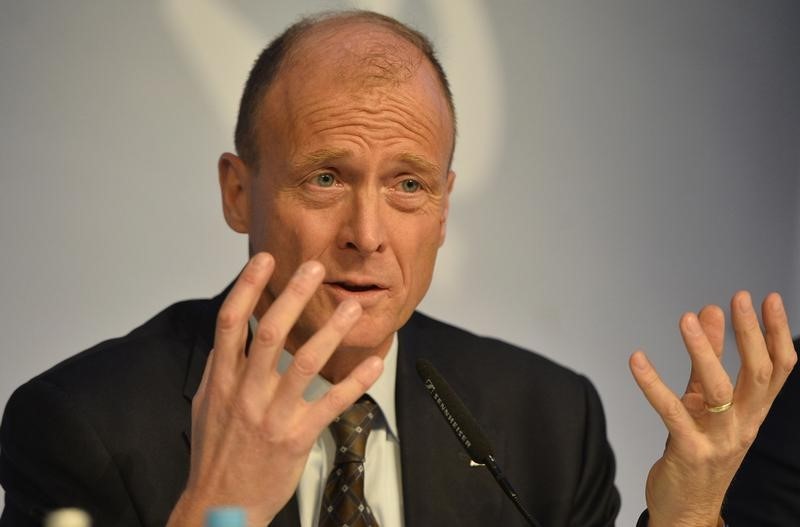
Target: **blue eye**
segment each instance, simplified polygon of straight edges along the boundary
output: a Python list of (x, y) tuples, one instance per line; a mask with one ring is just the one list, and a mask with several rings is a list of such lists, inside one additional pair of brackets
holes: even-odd
[(421, 186), (419, 182), (413, 179), (408, 179), (401, 182), (400, 185), (403, 192), (410, 193), (414, 193), (420, 190)]
[(328, 172), (324, 172), (319, 174), (314, 177), (314, 181), (317, 186), (324, 187), (330, 187), (334, 185), (336, 181), (335, 177), (332, 173)]

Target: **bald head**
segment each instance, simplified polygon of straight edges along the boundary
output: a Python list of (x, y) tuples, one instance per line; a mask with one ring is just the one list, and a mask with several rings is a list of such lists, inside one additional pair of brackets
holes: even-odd
[(424, 54), (415, 46), (391, 30), (366, 21), (333, 19), (319, 24), (299, 41), (287, 55), (274, 82), (278, 82), (291, 73), (302, 75), (308, 79), (319, 74), (333, 73), (331, 80), (344, 89), (368, 91), (374, 87), (396, 86), (411, 79), (421, 66), (428, 67)]
[(259, 159), (259, 127), (269, 126), (270, 119), (262, 115), (266, 97), (273, 91), (290, 92), (294, 89), (286, 79), (312, 79), (316, 82), (329, 82), (347, 92), (368, 95), (376, 89), (389, 86), (397, 86), (413, 78), (421, 68), (430, 72), (434, 85), (445, 101), (446, 111), (455, 138), (455, 112), (447, 78), (427, 37), (392, 18), (369, 11), (345, 11), (304, 18), (291, 26), (278, 37), (261, 53), (249, 75), (241, 101), (235, 135), (236, 148), (240, 157), (251, 167), (257, 167)]

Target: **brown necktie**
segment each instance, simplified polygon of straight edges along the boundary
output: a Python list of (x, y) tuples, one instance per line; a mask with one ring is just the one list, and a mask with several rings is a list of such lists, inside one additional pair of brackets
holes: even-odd
[(326, 484), (321, 505), (319, 527), (379, 527), (364, 496), (364, 460), (367, 438), (380, 411), (377, 405), (371, 399), (363, 398), (353, 405), (329, 425), (336, 444), (336, 454), (333, 467)]

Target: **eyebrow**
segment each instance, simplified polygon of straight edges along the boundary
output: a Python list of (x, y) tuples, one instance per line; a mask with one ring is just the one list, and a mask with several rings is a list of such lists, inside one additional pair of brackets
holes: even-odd
[(425, 172), (435, 174), (441, 173), (441, 167), (437, 164), (428, 160), (425, 158), (416, 154), (407, 153), (403, 153), (396, 156), (397, 160), (410, 165), (421, 172)]
[(298, 163), (294, 164), (294, 169), (303, 170), (317, 166), (326, 164), (352, 155), (351, 151), (347, 149), (342, 149), (324, 148), (302, 156), (301, 160)]
[[(299, 171), (303, 171), (310, 168), (330, 163), (353, 155), (352, 150), (341, 148), (323, 148), (302, 156), (298, 163), (294, 164), (294, 168)], [(439, 174), (442, 168), (437, 164), (419, 155), (407, 152), (401, 153), (394, 157), (397, 161), (408, 164), (416, 170), (426, 173)]]

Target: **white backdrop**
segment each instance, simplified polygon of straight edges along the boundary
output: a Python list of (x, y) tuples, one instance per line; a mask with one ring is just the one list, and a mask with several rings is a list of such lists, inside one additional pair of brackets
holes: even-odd
[[(783, 292), (790, 316), (800, 321), (800, 133), (799, 4), (791, 1), (692, 1), (516, 2), (388, 0), (356, 4), (394, 15), (428, 33), (437, 44), (454, 86), (461, 131), (455, 164), (458, 173), (447, 242), (423, 310), (451, 322), (532, 348), (592, 378), (604, 400), (624, 503), (619, 525), (632, 525), (643, 506), (643, 482), (665, 439), (663, 427), (637, 390), (626, 368), (628, 354), (643, 345), (674, 389), (681, 389), (689, 368), (676, 327), (681, 312), (710, 302), (726, 304), (736, 289), (747, 288), (760, 298), (773, 289)], [(14, 387), (54, 363), (102, 339), (123, 334), (174, 300), (214, 295), (231, 280), (246, 258), (245, 240), (226, 229), (220, 211), (214, 164), (220, 152), (231, 149), (236, 106), (248, 68), (263, 45), (301, 13), (353, 4), (316, 1), (230, 2), (199, 0), (191, 2), (0, 2), (0, 403), (4, 404)], [(735, 353), (727, 354), (729, 367), (737, 367)]]

